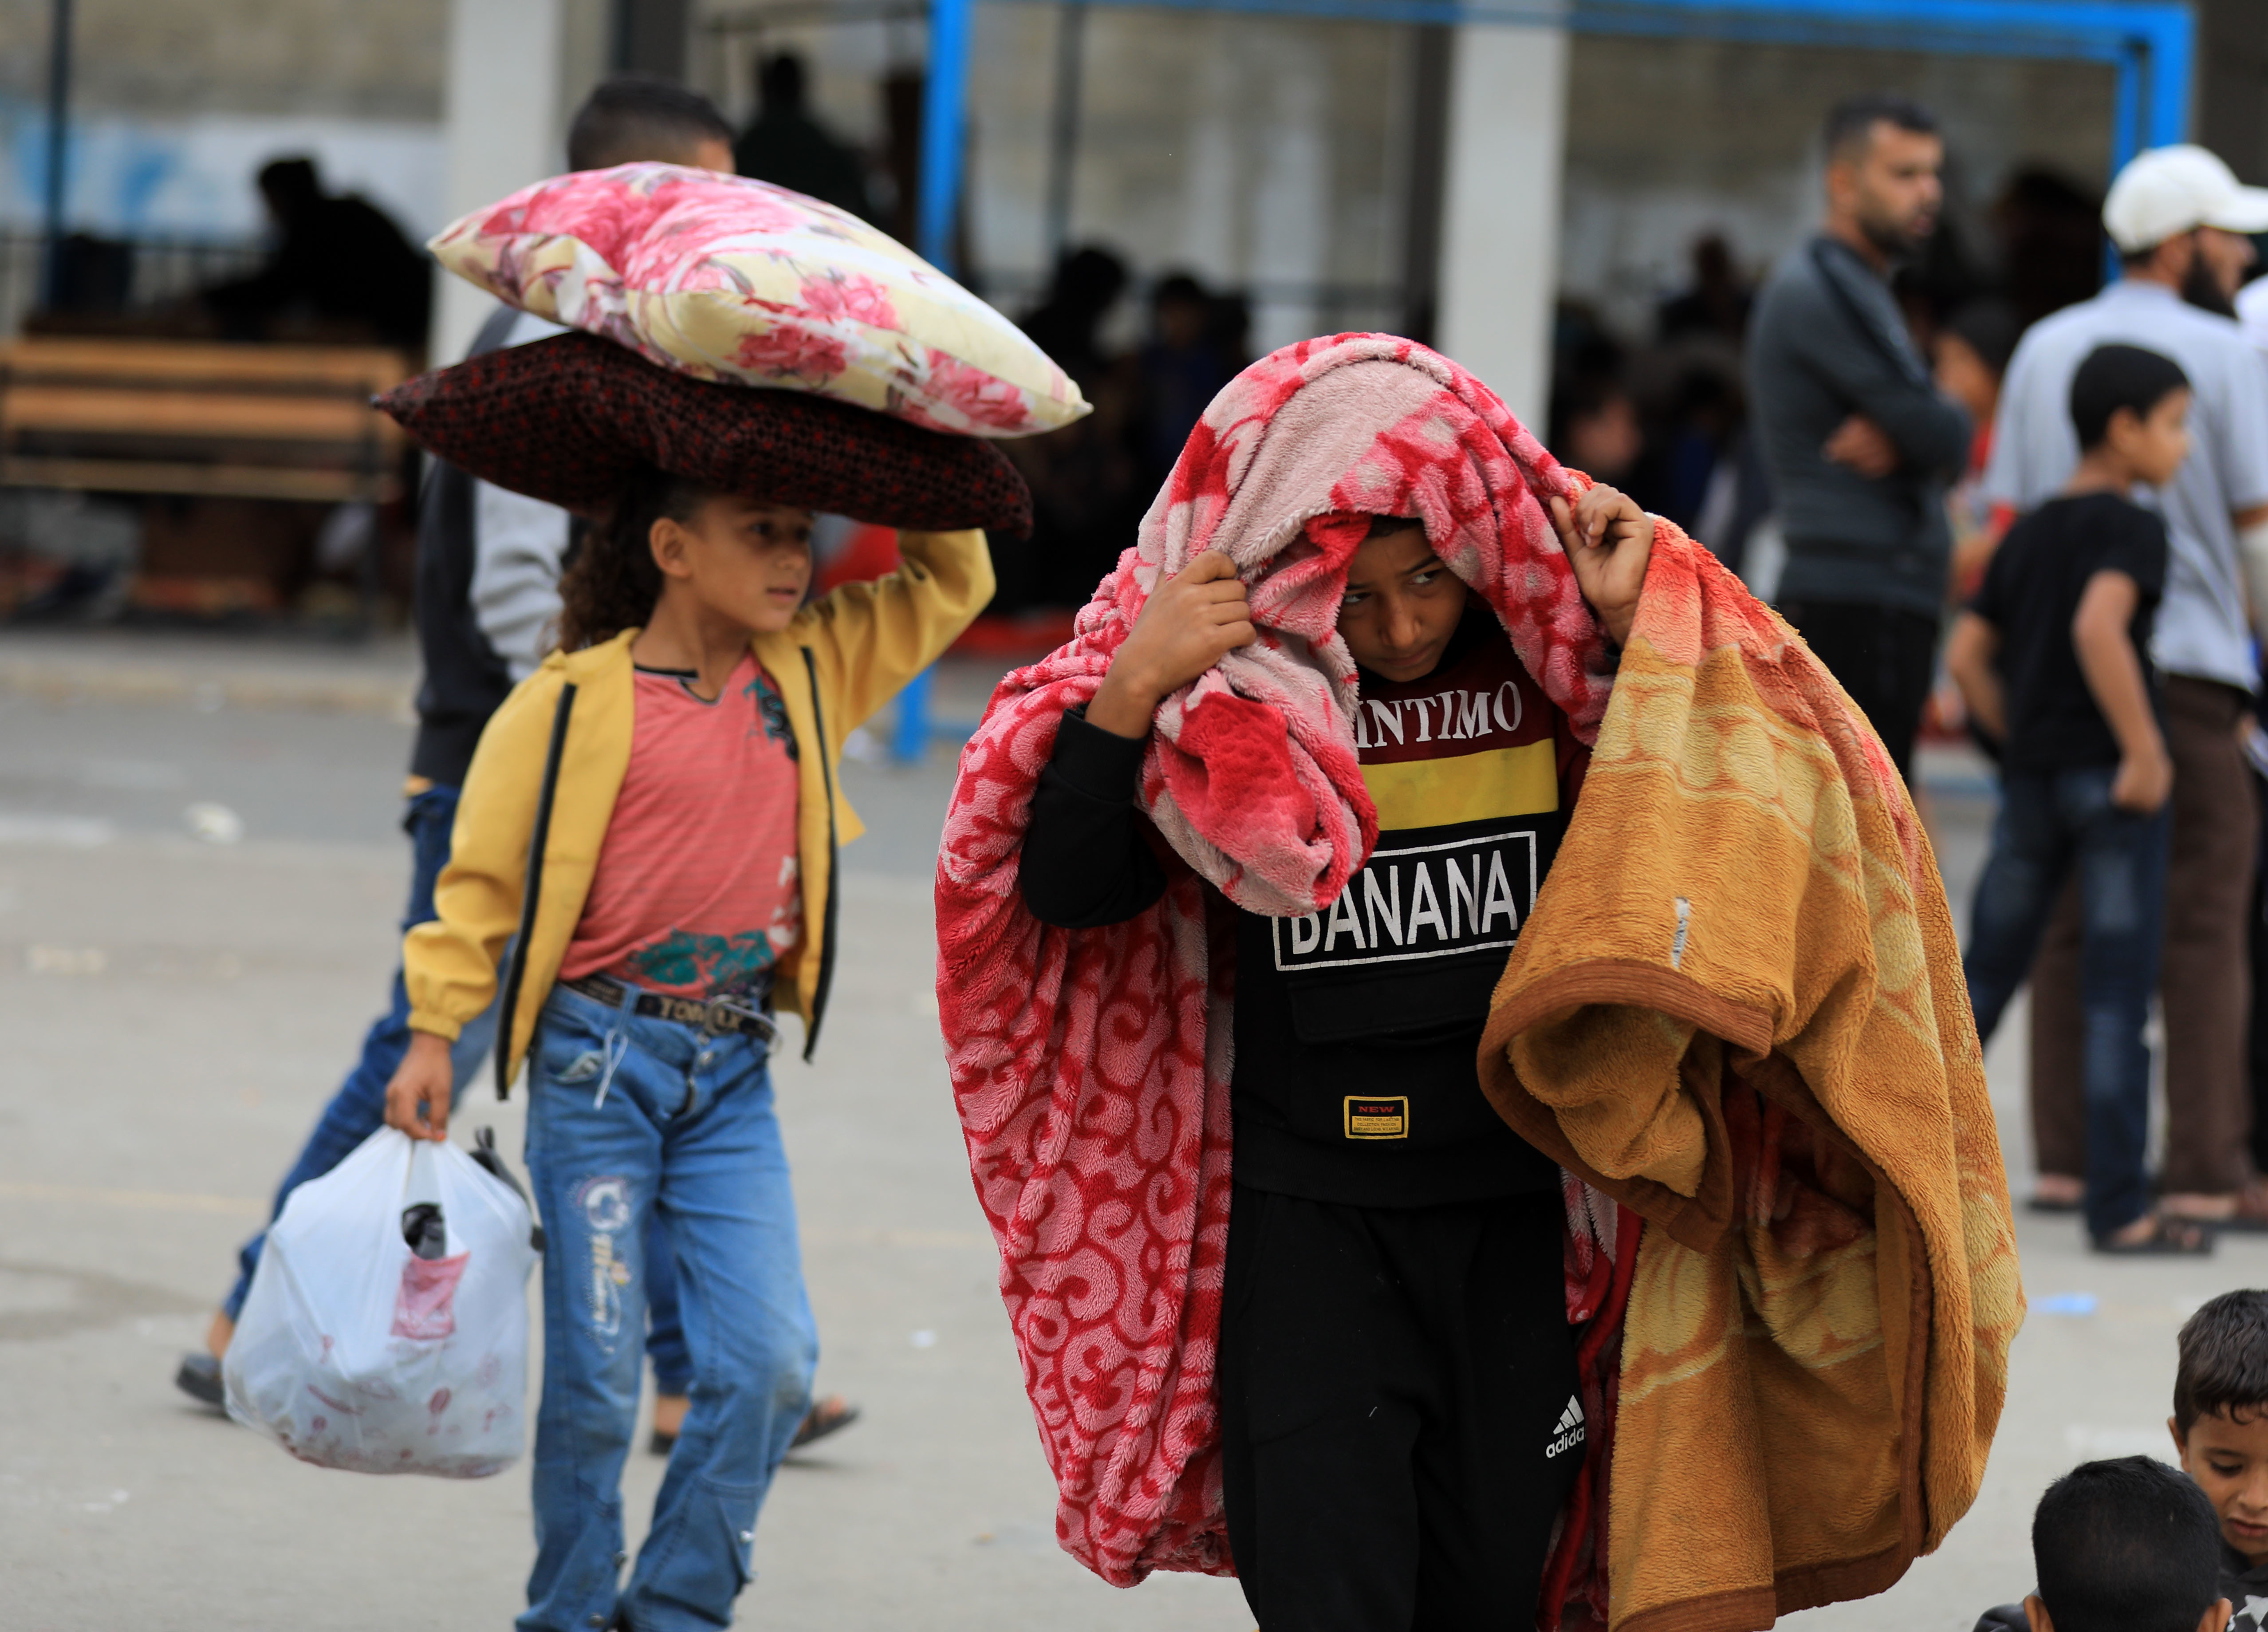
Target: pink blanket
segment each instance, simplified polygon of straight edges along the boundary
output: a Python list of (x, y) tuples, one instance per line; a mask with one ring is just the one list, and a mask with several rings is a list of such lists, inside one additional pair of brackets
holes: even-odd
[[(1333, 901), (1377, 837), (1350, 725), (1357, 670), (1335, 628), (1346, 566), (1373, 514), (1418, 517), (1444, 561), (1496, 610), (1525, 665), (1588, 742), (1603, 715), (1611, 675), (1607, 650), (1541, 501), (1583, 491), (1484, 385), (1436, 352), (1388, 336), (1346, 335), (1286, 347), (1244, 370), (1207, 409), (1130, 549), (1080, 614), (1070, 644), (1003, 680), (962, 758), (945, 831), (937, 888), (940, 1015), (976, 1188), (1001, 1252), (1001, 1285), (1046, 1454), (1059, 1483), (1058, 1540), (1092, 1570), (1123, 1586), (1159, 1568), (1230, 1574), (1219, 1472), (1214, 1370), (1230, 1195), (1233, 919), (1219, 897), (1263, 915), (1307, 914)], [(1208, 549), (1226, 552), (1240, 567), (1260, 637), (1160, 706), (1140, 776), (1139, 803), (1171, 852), (1168, 890), (1154, 906), (1120, 926), (1074, 932), (1042, 925), (1023, 908), (1017, 873), (1030, 801), (1064, 708), (1088, 699), (1155, 585)], [(1570, 1181), (1569, 1316), (1587, 1321), (1612, 1299), (1617, 1240), (1612, 1204)], [(1564, 1591), (1581, 1537), (1571, 1524), (1551, 1577)], [(1586, 1338), (1596, 1355), (1611, 1319)]]

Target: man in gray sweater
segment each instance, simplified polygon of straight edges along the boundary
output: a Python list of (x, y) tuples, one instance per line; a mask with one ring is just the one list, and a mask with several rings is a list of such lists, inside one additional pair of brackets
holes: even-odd
[(1933, 233), (1941, 200), (1943, 144), (1931, 114), (1902, 97), (1869, 95), (1838, 104), (1825, 122), (1827, 215), (1821, 233), (1786, 258), (1762, 295), (1750, 335), (1750, 394), (1763, 453), (1773, 478), (1788, 556), (1776, 598), (1782, 611), (1866, 713), (1901, 772), (1911, 779), (1912, 744), (1932, 682), (1951, 545), (1944, 495), (1968, 457), (1974, 426), (1963, 410), (1940, 392), (1911, 341), (1887, 279), (1895, 262), (1913, 254)]

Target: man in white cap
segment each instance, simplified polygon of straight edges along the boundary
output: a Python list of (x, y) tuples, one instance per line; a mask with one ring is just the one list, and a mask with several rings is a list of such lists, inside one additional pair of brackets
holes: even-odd
[[(2256, 1184), (2246, 1147), (2250, 1117), (2246, 1053), (2250, 993), (2247, 932), (2259, 828), (2254, 793), (2235, 734), (2258, 679), (2247, 617), (2248, 561), (2268, 563), (2268, 362), (2242, 337), (2230, 303), (2255, 254), (2244, 234), (2268, 231), (2268, 190), (2246, 187), (2209, 151), (2178, 144), (2139, 154), (2114, 180), (2102, 219), (2122, 258), (2122, 277), (2094, 299), (2043, 318), (2021, 341), (2006, 377), (1984, 489), (1987, 500), (2026, 512), (2058, 493), (2079, 458), (2068, 395), (2078, 364), (2105, 343), (2134, 344), (2173, 358), (2192, 382), (2191, 454), (2159, 497), (2170, 535), (2170, 559), (2152, 650), (2163, 680), (2162, 717), (2174, 768), (2172, 851), (2161, 981), (2169, 1112), (2162, 1210), (2229, 1228), (2268, 1229), (2268, 1195)], [(2066, 899), (2033, 973), (2032, 1113), (2040, 1176), (2035, 1207), (2078, 1211), (2085, 1169), (2077, 909)], [(2254, 617), (2268, 615), (2266, 597), (2254, 601)]]

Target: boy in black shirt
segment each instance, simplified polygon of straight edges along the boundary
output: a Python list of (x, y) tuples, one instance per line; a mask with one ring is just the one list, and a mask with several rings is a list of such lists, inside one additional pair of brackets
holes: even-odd
[(2036, 1508), (2031, 1532), (2038, 1587), (2021, 1606), (2003, 1606), (1980, 1618), (1976, 1632), (2216, 1632), (2230, 1628), (2232, 1603), (2223, 1594), (2214, 1560), (2219, 1548), (2212, 1506), (2197, 1487), (2178, 1472), (2147, 1456), (2081, 1464), (2051, 1485)]
[(2171, 359), (2130, 345), (2104, 345), (2076, 371), (2070, 400), (2082, 457), (2066, 491), (2013, 527), (1952, 635), (1947, 661), (1975, 720), (2002, 743), (2003, 801), (1977, 896), (1964, 968), (1980, 1038), (1987, 1040), (2030, 966), (2065, 878), (2076, 871), (2081, 896), (2084, 1093), (2088, 1108), (2087, 1225), (2096, 1251), (2118, 1253), (2204, 1253), (2213, 1247), (2205, 1231), (2150, 1209), (2144, 1166), (2150, 1059), (2143, 1031), (2157, 976), (2163, 919), (2172, 769), (2156, 716), (2155, 678), (2147, 656), (2151, 623), (2165, 580), (2168, 544), (2164, 522), (2125, 497), (2132, 487), (2169, 480), (2187, 454), (2188, 380)]
[[(1378, 515), (1350, 564), (1336, 625), (1360, 671), (1356, 747), (1381, 828), (1376, 846), (1329, 909), (1297, 919), (1235, 912), (1234, 1175), (1218, 1369), (1226, 1527), (1245, 1595), (1267, 1632), (1338, 1632), (1527, 1626), (1533, 1620), (1552, 1527), (1585, 1454), (1586, 1429), (1565, 1309), (1560, 1170), (1498, 1119), (1481, 1090), (1476, 1058), (1491, 993), (1557, 849), (1588, 756), (1521, 661), (1497, 616), (1437, 558), (1419, 521)], [(1067, 711), (1032, 802), (1019, 875), (1026, 905), (1042, 922), (1074, 929), (1117, 923), (1146, 910), (1167, 885), (1133, 797), (1152, 717), (1161, 700), (1256, 636), (1235, 565), (1208, 553), (1154, 591), (1090, 703)], [(1652, 520), (1613, 489), (1593, 487), (1573, 509), (1554, 498), (1550, 511), (1587, 602), (1612, 640), (1626, 639), (1651, 548)]]

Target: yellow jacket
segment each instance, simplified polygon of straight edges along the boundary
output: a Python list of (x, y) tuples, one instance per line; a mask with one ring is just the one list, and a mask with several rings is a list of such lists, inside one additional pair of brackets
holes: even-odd
[[(453, 1039), (495, 997), (499, 956), (521, 923), (537, 810), (563, 691), (572, 686), (533, 919), (525, 936), (516, 1005), (497, 1040), (502, 1084), (515, 1076), (582, 912), (630, 754), (634, 714), (633, 628), (606, 643), (570, 654), (556, 652), (506, 698), (484, 729), (467, 778), (452, 837), (452, 855), (436, 886), (437, 918), (406, 934), (402, 956), (412, 1029)], [(804, 1019), (808, 1058), (823, 1013), (835, 953), (836, 848), (865, 831), (839, 786), (842, 742), (946, 647), (990, 599), (995, 582), (983, 533), (900, 534), (901, 570), (875, 582), (845, 585), (802, 609), (784, 631), (753, 638), (754, 653), (783, 697), (799, 755), (799, 839), (804, 934), (778, 968), (776, 1000)]]

